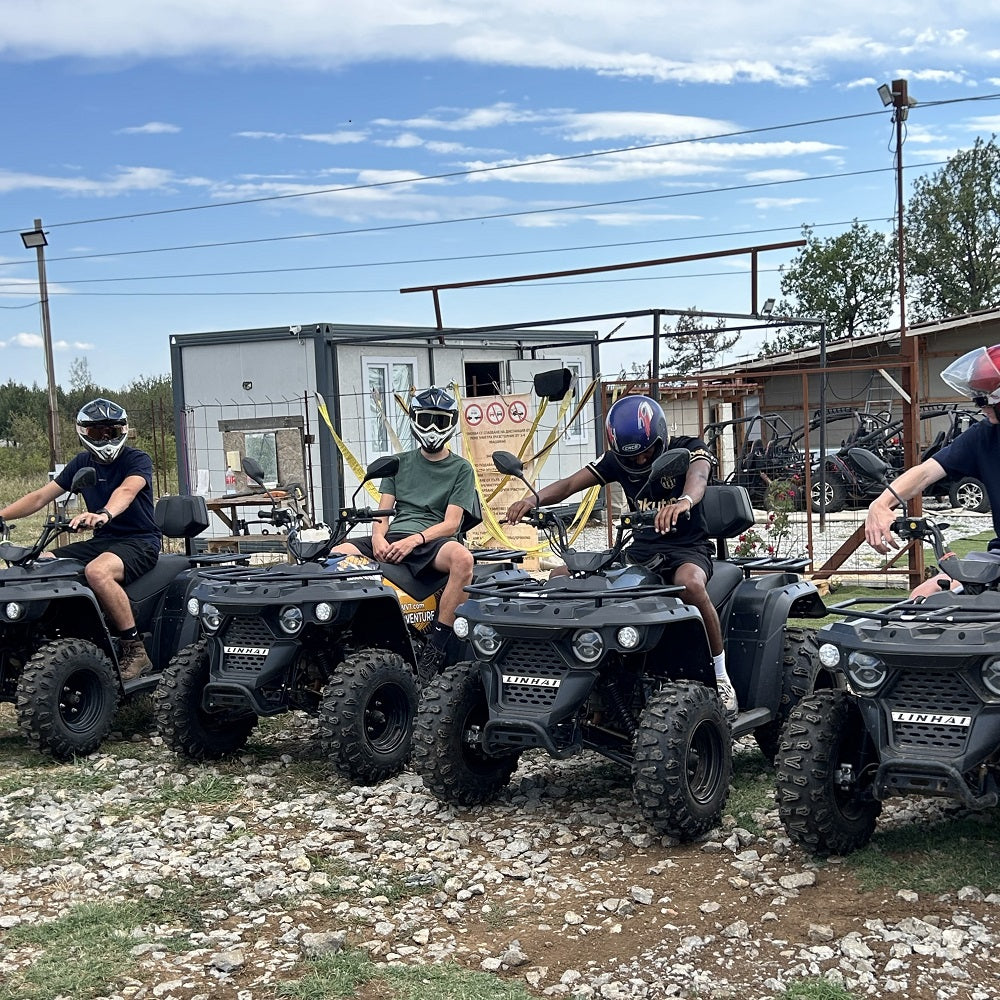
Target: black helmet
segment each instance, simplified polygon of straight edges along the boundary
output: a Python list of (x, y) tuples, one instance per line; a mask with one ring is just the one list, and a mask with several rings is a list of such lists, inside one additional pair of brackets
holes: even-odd
[(443, 389), (433, 386), (415, 394), (410, 404), (409, 417), (413, 434), (424, 450), (431, 453), (439, 452), (456, 431), (458, 422), (458, 411), (455, 398)]
[(644, 468), (635, 462), (636, 456), (654, 448), (650, 461), (661, 453), (667, 442), (667, 422), (663, 410), (655, 400), (645, 395), (627, 395), (615, 402), (608, 412), (605, 423), (606, 432), (609, 448), (619, 465), (626, 471), (633, 474)]
[(102, 464), (109, 464), (115, 460), (124, 448), (128, 433), (128, 420), (126, 412), (119, 404), (103, 398), (98, 398), (87, 403), (78, 411), (76, 429), (81, 442)]

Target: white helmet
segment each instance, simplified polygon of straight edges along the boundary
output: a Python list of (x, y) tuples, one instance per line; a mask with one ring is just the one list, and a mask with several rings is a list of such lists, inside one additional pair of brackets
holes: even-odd
[(78, 436), (82, 444), (103, 464), (110, 464), (118, 457), (125, 445), (129, 431), (126, 411), (118, 404), (103, 398), (98, 398), (85, 404), (78, 412), (76, 426)]
[(458, 423), (458, 411), (455, 399), (443, 389), (433, 386), (417, 393), (410, 404), (409, 415), (412, 433), (425, 451), (432, 453), (440, 452), (446, 443), (456, 432)]
[(988, 348), (982, 347), (969, 352), (957, 359), (942, 372), (941, 377), (943, 381), (961, 394), (970, 397), (977, 406), (994, 405), (1000, 403), (1000, 345), (995, 345)]

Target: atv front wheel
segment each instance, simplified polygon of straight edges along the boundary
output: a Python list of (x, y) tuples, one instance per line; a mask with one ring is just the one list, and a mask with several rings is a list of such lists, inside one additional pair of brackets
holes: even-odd
[(423, 689), (414, 726), (413, 769), (422, 776), (425, 785), (440, 799), (453, 804), (469, 806), (493, 801), (509, 782), (519, 762), (520, 752), (491, 755), (482, 751), (481, 738), (482, 727), (489, 720), (489, 708), (478, 667), (473, 662), (463, 661), (446, 668)]
[(779, 815), (789, 837), (816, 854), (847, 854), (864, 846), (871, 838), (882, 807), (880, 802), (863, 794), (862, 773), (866, 760), (873, 760), (871, 744), (858, 709), (845, 690), (823, 690), (805, 698), (791, 712), (780, 746), (776, 763), (776, 784)]
[(180, 650), (168, 663), (153, 694), (154, 714), (157, 728), (164, 741), (172, 749), (196, 761), (215, 760), (239, 751), (245, 746), (258, 721), (257, 715), (230, 711), (206, 712), (202, 706), (203, 691), (208, 682), (210, 665), (206, 642), (202, 640)]
[(402, 771), (410, 757), (413, 719), (416, 713), (418, 693), (416, 680), (412, 671), (399, 654), (370, 648), (346, 658), (336, 669), (321, 696), (318, 724), (323, 747), (339, 774), (358, 784), (374, 784)]
[(17, 684), (16, 709), (19, 727), (31, 745), (59, 760), (68, 760), (75, 756), (85, 756), (96, 750), (110, 730), (119, 702), (121, 692), (115, 668), (108, 656), (93, 643), (80, 639), (60, 639), (41, 647), (26, 663)]
[(632, 767), (633, 794), (645, 819), (659, 833), (690, 842), (720, 824), (727, 797), (732, 771), (731, 735), (717, 693), (698, 683), (683, 682), (666, 686), (651, 696), (641, 715)]
[(782, 676), (782, 689), (776, 719), (754, 730), (753, 735), (763, 755), (773, 764), (777, 752), (782, 732), (791, 711), (802, 699), (818, 688), (835, 687), (835, 681), (819, 661), (816, 630), (807, 628), (786, 628), (785, 633), (781, 668)]

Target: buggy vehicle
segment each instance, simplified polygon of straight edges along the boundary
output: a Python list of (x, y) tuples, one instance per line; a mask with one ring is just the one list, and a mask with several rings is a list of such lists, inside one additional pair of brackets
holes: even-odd
[(704, 438), (707, 448), (719, 458), (718, 452), (727, 432), (733, 431), (742, 435), (736, 451), (734, 468), (723, 481), (727, 484), (744, 487), (747, 491), (752, 505), (763, 510), (768, 506), (768, 488), (774, 480), (802, 480), (804, 467), (804, 457), (793, 441), (794, 432), (789, 424), (778, 413), (768, 413), (713, 423), (706, 426)]
[[(961, 594), (946, 589), (922, 599), (856, 598), (830, 607), (844, 618), (820, 629), (818, 654), (826, 669), (837, 672), (839, 685), (804, 697), (789, 715), (776, 759), (777, 798), (780, 818), (789, 836), (811, 852), (846, 854), (869, 843), (885, 798), (903, 795), (944, 796), (976, 809), (996, 806), (1000, 788), (1000, 560), (995, 553), (973, 553), (962, 559), (948, 551), (943, 532), (949, 526), (930, 517), (909, 517), (901, 500), (903, 514), (893, 522), (892, 529), (902, 540), (932, 544), (941, 571), (965, 587)], [(871, 453), (858, 448), (851, 458), (886, 483), (884, 462)]]
[[(84, 563), (74, 559), (42, 557), (47, 545), (71, 528), (65, 502), (46, 521), (35, 544), (25, 547), (1, 541), (0, 557), (9, 567), (0, 572), (0, 701), (14, 702), (19, 728), (33, 747), (61, 760), (93, 753), (109, 732), (120, 700), (150, 691), (160, 678), (158, 672), (123, 682), (119, 670), (121, 647), (117, 631), (111, 628), (86, 580)], [(189, 554), (162, 554), (152, 570), (124, 587), (155, 671), (159, 671), (179, 647), (193, 640), (196, 630), (184, 609), (186, 595), (200, 566), (245, 558), (236, 556), (196, 556)], [(166, 537), (190, 540), (208, 526), (208, 512), (202, 496), (162, 496), (155, 508), (156, 522)], [(97, 480), (94, 468), (82, 468), (73, 478), (70, 497)]]
[[(200, 623), (201, 637), (178, 653), (169, 664), (153, 697), (158, 728), (169, 747), (195, 760), (216, 759), (243, 749), (260, 718), (298, 709), (317, 718), (321, 744), (339, 773), (358, 783), (375, 783), (403, 769), (409, 757), (418, 686), (416, 667), (425, 629), (433, 622), (446, 575), (415, 577), (405, 566), (380, 563), (357, 555), (330, 554), (330, 547), (344, 540), (355, 526), (395, 515), (395, 510), (354, 506), (358, 493), (369, 480), (396, 474), (399, 459), (387, 456), (371, 463), (349, 506), (342, 507), (335, 525), (304, 526), (296, 513), (276, 507), (257, 515), (286, 531), (287, 550), (295, 563), (256, 568), (222, 569), (204, 573), (192, 593), (187, 611)], [(480, 563), (521, 578), (525, 574), (514, 570), (510, 559), (522, 554), (489, 550), (479, 554)], [(261, 470), (253, 460), (243, 459), (244, 472), (263, 487)]]
[[(813, 617), (827, 614), (815, 588), (794, 571), (802, 565), (726, 559), (726, 542), (754, 523), (745, 488), (710, 484), (701, 503), (719, 552), (708, 588), (723, 625), (729, 674), (743, 708), (730, 729), (719, 701), (705, 625), (697, 608), (680, 601), (681, 586), (668, 585), (644, 566), (617, 563), (634, 528), (654, 521), (656, 510), (619, 514), (615, 544), (605, 552), (578, 552), (569, 546), (564, 521), (550, 510), (537, 507), (524, 518), (545, 532), (554, 551), (564, 559), (569, 574), (511, 587), (473, 583), (454, 627), (470, 641), (475, 657), (445, 669), (423, 689), (415, 727), (413, 765), (429, 789), (442, 800), (463, 806), (489, 802), (508, 784), (523, 752), (537, 748), (560, 760), (590, 749), (627, 768), (641, 813), (657, 832), (690, 841), (719, 823), (728, 794), (732, 768), (732, 739), (753, 733), (764, 753), (772, 758), (786, 713), (822, 679), (812, 630), (787, 627), (788, 616)], [(691, 455), (684, 449), (672, 449), (653, 462), (650, 480), (683, 474)], [(493, 455), (496, 468), (527, 483), (519, 459), (499, 451)]]

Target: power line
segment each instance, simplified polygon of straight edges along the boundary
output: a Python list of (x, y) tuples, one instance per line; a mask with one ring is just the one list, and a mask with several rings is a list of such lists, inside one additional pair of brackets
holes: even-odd
[[(410, 265), (419, 264), (479, 260), (562, 253), (697, 241), (778, 233), (801, 230), (802, 225), (794, 225), (698, 235), (690, 235), (644, 240), (530, 249), (513, 251), (380, 261), (353, 262), (327, 265), (313, 265), (282, 268), (244, 269), (232, 271), (194, 272), (160, 275), (137, 275), (117, 277), (59, 280), (59, 286), (134, 281), (152, 281), (194, 278), (234, 277), (273, 274), (280, 274)], [(879, 218), (804, 224), (810, 229), (815, 229), (848, 226), (856, 222), (864, 224), (885, 221)]]
[[(123, 250), (93, 254), (70, 255), (59, 257), (47, 257), (48, 262), (84, 260), (141, 255), (201, 249), (213, 249), (349, 235), (380, 233), (472, 222), (479, 222), (544, 215), (559, 214), (565, 212), (671, 200), (701, 195), (739, 192), (825, 180), (837, 180), (893, 172), (895, 167), (881, 167), (848, 172), (691, 190), (630, 198), (535, 209), (529, 209), (456, 218), (392, 224), (322, 232), (183, 245), (135, 250)], [(909, 170), (942, 165), (948, 161), (932, 161), (908, 166)], [(0, 266), (23, 265), (23, 261), (0, 262)]]

